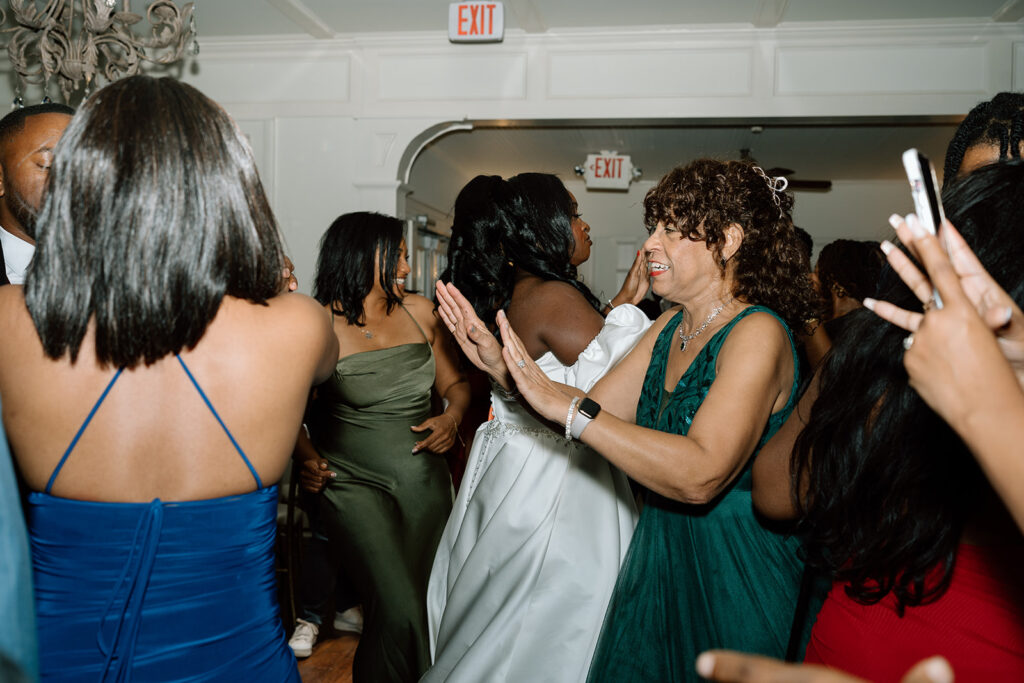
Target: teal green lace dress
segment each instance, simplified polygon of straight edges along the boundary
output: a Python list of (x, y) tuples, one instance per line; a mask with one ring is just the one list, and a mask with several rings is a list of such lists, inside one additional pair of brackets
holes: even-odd
[[(588, 677), (590, 683), (638, 681), (651, 682), (699, 681), (694, 668), (696, 656), (708, 648), (726, 648), (784, 657), (794, 615), (803, 567), (797, 556), (798, 540), (771, 532), (756, 519), (751, 500), (751, 471), (749, 466), (716, 500), (704, 505), (684, 505), (646, 490), (644, 507), (616, 585)], [(666, 362), (682, 313), (670, 320), (656, 341), (637, 409), (636, 424), (685, 436), (715, 377), (717, 356), (730, 330), (744, 317), (759, 310), (777, 316), (765, 307), (748, 307), (712, 337), (680, 379), (674, 391), (664, 391)], [(795, 375), (790, 398), (784, 409), (770, 417), (757, 449), (782, 425), (796, 401), (797, 379)]]

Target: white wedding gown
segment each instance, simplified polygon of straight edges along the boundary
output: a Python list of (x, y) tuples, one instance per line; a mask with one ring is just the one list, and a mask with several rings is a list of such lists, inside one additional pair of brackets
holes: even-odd
[[(569, 682), (585, 680), (610, 596), (636, 522), (636, 509), (626, 477), (602, 457), (578, 441), (569, 442), (533, 418), (518, 403), (492, 395), (494, 417), (476, 431), (464, 478), (434, 559), (427, 595), (429, 632), (433, 666), (420, 681), (450, 681)], [(538, 366), (553, 380), (587, 390), (634, 346), (651, 323), (635, 306), (621, 305), (611, 310), (602, 329), (572, 366), (563, 366), (550, 351), (537, 360)]]

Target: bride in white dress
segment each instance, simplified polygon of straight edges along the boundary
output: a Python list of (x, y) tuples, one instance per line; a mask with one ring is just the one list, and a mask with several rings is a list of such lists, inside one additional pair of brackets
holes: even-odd
[[(433, 666), (420, 681), (584, 681), (611, 594), (636, 522), (636, 507), (625, 475), (578, 441), (568, 441), (499, 388), (491, 392), (493, 417), (477, 430), (461, 486), (434, 560), (428, 590), (428, 620)], [(539, 365), (554, 380), (587, 390), (634, 346), (651, 322), (635, 305), (647, 290), (646, 266), (639, 255), (604, 319), (597, 299), (576, 278), (576, 267), (590, 255), (589, 226), (580, 218), (575, 199), (555, 176), (530, 173), (510, 178), (478, 176), (463, 189), (456, 202), (447, 276), (463, 292), (484, 324), (492, 324), (497, 310), (504, 309)], [(451, 296), (439, 284), (438, 297)], [(473, 362), (474, 349), (463, 345)]]

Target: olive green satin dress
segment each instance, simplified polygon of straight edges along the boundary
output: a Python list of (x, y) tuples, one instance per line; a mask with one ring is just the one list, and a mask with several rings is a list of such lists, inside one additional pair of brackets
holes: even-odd
[(452, 505), (451, 479), (444, 458), (428, 452), (410, 453), (415, 443), (427, 435), (409, 430), (430, 416), (430, 393), (435, 377), (435, 363), (429, 343), (423, 342), (358, 353), (340, 359), (331, 378), (318, 387), (308, 424), (313, 445), (337, 475), (319, 496), (320, 511), (330, 541), (338, 547), (341, 560), (363, 603), (364, 628), (354, 661), (354, 682), (416, 681), (430, 665), (425, 596), (434, 554)]

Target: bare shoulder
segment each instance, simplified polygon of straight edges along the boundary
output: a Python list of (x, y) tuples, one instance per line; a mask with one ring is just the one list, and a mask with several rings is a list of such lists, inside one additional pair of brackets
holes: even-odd
[(787, 329), (781, 321), (772, 314), (762, 311), (757, 311), (746, 316), (735, 325), (723, 344), (720, 358), (725, 359), (751, 354), (758, 357), (767, 358), (789, 356), (791, 343)]
[(238, 312), (227, 317), (247, 327), (251, 325), (267, 340), (280, 339), (285, 340), (293, 348), (297, 345), (301, 347), (304, 342), (314, 346), (322, 346), (322, 338), (332, 333), (329, 313), (319, 302), (303, 294), (293, 292), (278, 295), (270, 299), (263, 305), (241, 300), (226, 298), (224, 304)]
[(433, 329), (437, 327), (439, 318), (435, 310), (434, 302), (419, 294), (409, 293), (403, 297), (402, 303), (424, 329), (430, 328)]

